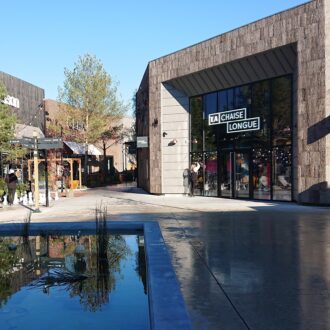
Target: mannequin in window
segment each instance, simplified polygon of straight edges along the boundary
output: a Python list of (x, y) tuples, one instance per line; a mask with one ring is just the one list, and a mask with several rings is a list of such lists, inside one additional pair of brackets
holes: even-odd
[(198, 171), (200, 168), (200, 164), (198, 162), (191, 164), (190, 175), (190, 196), (194, 196), (195, 187), (196, 187), (198, 179)]

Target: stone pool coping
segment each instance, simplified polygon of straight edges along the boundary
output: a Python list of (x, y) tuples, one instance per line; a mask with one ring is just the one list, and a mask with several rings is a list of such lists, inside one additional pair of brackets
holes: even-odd
[[(143, 231), (144, 235), (147, 272), (147, 277), (150, 325), (151, 329), (161, 330), (174, 329), (192, 329), (190, 321), (181, 292), (171, 261), (169, 254), (160, 230), (158, 222), (114, 222), (108, 221), (107, 227), (110, 232), (131, 233)], [(60, 231), (63, 233), (73, 231), (88, 231), (95, 230), (95, 222), (82, 222), (60, 223), (31, 223), (28, 231), (32, 234), (42, 231)], [(17, 234), (21, 232), (22, 228), (22, 223), (14, 223), (10, 224), (0, 224), (0, 236)]]

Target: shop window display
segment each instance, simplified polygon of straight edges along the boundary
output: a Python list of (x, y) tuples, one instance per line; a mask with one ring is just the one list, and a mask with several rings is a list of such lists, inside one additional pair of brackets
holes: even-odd
[[(292, 188), (291, 183), (292, 173), (291, 154), (292, 134), (291, 130), (292, 122), (292, 76), (284, 76), (232, 88), (191, 98), (191, 159), (196, 158), (197, 150), (203, 165), (199, 171), (200, 183), (199, 190), (201, 195), (226, 197), (233, 198), (251, 198), (267, 200), (292, 200)], [(246, 108), (246, 119), (257, 117), (260, 121), (260, 129), (251, 131), (244, 131), (232, 133), (228, 132), (226, 124), (221, 124), (212, 126), (208, 126), (208, 117), (211, 113), (227, 111)], [(216, 181), (216, 185), (212, 182)]]

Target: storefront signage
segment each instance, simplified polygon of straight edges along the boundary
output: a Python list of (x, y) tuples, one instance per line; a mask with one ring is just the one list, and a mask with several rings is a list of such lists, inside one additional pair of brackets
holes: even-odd
[(214, 125), (221, 124), (233, 121), (242, 119), (246, 119), (246, 108), (241, 108), (243, 109), (239, 109), (222, 112), (210, 114), (209, 117), (209, 125)]
[(20, 103), (19, 99), (9, 95), (2, 101), (5, 104), (12, 106), (16, 108), (19, 108), (20, 107)]
[(227, 125), (227, 133), (232, 133), (250, 131), (259, 130), (260, 128), (260, 117), (256, 117), (254, 118), (250, 118), (236, 121), (228, 122)]
[(260, 117), (247, 118), (247, 113), (246, 108), (241, 108), (243, 109), (238, 109), (227, 111), (209, 114), (209, 126), (213, 125), (226, 124), (227, 128), (227, 133), (234, 133), (248, 131), (260, 130)]
[(141, 137), (137, 137), (137, 148), (147, 148), (148, 146), (148, 138), (147, 136), (143, 136)]

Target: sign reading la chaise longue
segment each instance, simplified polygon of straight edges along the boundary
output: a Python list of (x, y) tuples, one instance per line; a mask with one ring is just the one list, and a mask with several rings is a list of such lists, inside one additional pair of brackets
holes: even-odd
[(247, 118), (247, 113), (246, 108), (241, 108), (243, 109), (238, 109), (227, 111), (209, 114), (209, 126), (213, 125), (226, 124), (227, 128), (227, 133), (233, 133), (249, 131), (260, 130), (260, 117)]

